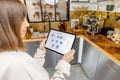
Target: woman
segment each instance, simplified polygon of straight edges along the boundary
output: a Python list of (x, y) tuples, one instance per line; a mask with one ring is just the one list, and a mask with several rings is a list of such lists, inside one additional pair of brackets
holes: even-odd
[[(0, 37), (0, 80), (49, 80), (48, 74), (46, 70), (43, 67), (43, 66), (45, 59), (44, 60), (46, 49), (44, 48), (45, 40), (41, 42), (40, 46), (37, 50), (35, 54), (34, 58), (33, 58), (25, 52), (25, 47), (23, 43), (22, 38), (24, 38), (26, 33), (26, 27), (30, 26), (29, 25), (26, 19), (27, 12), (25, 6), (18, 0), (0, 0)], [(56, 67), (56, 71), (52, 77), (51, 76), (50, 80), (65, 80), (65, 75), (69, 76), (70, 72), (69, 73), (70, 67), (70, 66), (69, 62), (74, 58), (73, 56), (75, 52), (75, 50), (70, 50), (67, 54), (63, 56), (61, 60), (59, 61)]]

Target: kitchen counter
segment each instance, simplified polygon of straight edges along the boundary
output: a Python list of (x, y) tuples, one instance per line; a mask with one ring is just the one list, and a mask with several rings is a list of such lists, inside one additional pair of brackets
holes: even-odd
[(86, 34), (82, 35), (78, 35), (79, 38), (83, 37), (81, 38), (83, 38), (88, 42), (99, 50), (114, 62), (120, 66), (120, 45), (116, 44), (110, 40), (109, 40), (104, 36), (100, 34), (96, 34), (98, 35), (93, 36), (89, 34), (84, 33)]
[[(110, 40), (106, 38), (106, 37), (100, 34), (97, 34), (94, 36), (88, 33), (87, 34), (84, 30), (78, 33), (79, 32), (71, 32), (73, 33), (77, 35), (77, 38), (83, 38), (92, 45), (97, 48), (110, 59), (118, 65), (120, 66), (120, 45), (116, 44)], [(33, 38), (32, 39), (30, 38), (31, 34), (27, 33), (26, 37), (27, 38), (22, 41), (27, 42), (38, 41), (42, 41), (45, 37)], [(72, 31), (68, 31), (70, 32)]]

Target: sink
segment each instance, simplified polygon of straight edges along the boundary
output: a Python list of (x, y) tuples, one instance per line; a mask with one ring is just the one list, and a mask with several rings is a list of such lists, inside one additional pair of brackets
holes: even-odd
[(39, 36), (41, 37), (45, 37), (49, 34), (47, 33), (40, 33)]
[(43, 33), (37, 32), (33, 32), (31, 36), (31, 38), (34, 38), (45, 37), (49, 34), (47, 33)]

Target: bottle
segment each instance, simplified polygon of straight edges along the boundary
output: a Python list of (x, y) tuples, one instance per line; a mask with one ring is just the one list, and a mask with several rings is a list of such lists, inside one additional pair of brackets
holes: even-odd
[(34, 31), (32, 26), (31, 25), (29, 29), (31, 34), (32, 33), (34, 32)]
[(87, 26), (88, 16), (86, 13), (83, 18), (83, 26)]
[(58, 25), (59, 30), (64, 31), (66, 31), (66, 23), (62, 20)]
[(102, 14), (99, 14), (98, 20), (100, 21), (102, 18)]
[(92, 13), (91, 18), (93, 22), (95, 19), (96, 18), (94, 13)]

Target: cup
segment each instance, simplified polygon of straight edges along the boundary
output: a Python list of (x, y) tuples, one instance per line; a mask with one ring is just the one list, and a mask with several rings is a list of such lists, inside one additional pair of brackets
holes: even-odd
[(114, 7), (114, 5), (112, 5), (108, 4), (106, 8), (107, 11), (113, 11)]
[(30, 28), (30, 33), (33, 33), (34, 32), (33, 28)]

